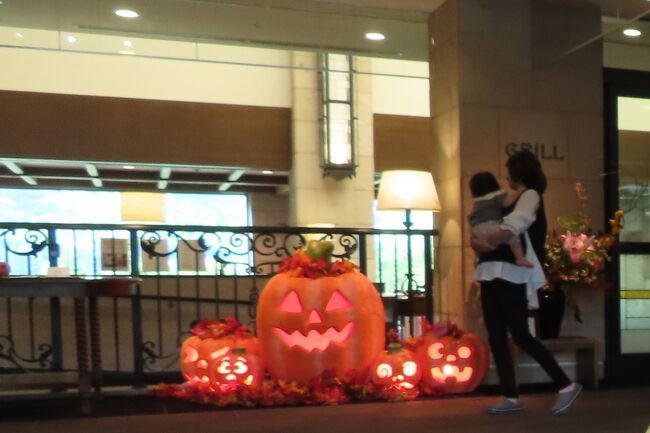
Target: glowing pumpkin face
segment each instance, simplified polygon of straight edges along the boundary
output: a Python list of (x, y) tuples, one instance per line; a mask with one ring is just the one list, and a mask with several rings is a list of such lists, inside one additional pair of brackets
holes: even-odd
[(182, 343), (180, 355), (181, 371), (187, 382), (198, 384), (199, 383), (206, 384), (210, 384), (210, 365), (213, 361), (230, 353), (233, 347), (238, 347), (245, 348), (248, 354), (260, 356), (260, 350), (259, 345), (256, 338), (251, 336), (247, 338), (238, 338), (234, 336), (229, 336), (221, 338), (202, 338), (198, 336), (191, 336)]
[(365, 276), (358, 272), (350, 272), (335, 277), (331, 276), (316, 278), (294, 277), (283, 274), (276, 275), (268, 283), (262, 292), (257, 306), (257, 331), (263, 350), (265, 365), (275, 379), (295, 380), (303, 383), (329, 369), (340, 374), (353, 370), (365, 375), (372, 362), (383, 348), (385, 327), (382, 302), (375, 288)]
[(423, 344), (418, 348), (417, 355), (424, 370), (423, 381), (436, 391), (455, 393), (472, 391), (483, 381), (489, 366), (489, 353), (487, 347), (477, 335), (466, 333), (458, 338), (450, 336), (438, 338), (430, 334), (423, 339)]
[(409, 350), (397, 348), (396, 350), (389, 348), (389, 351), (380, 355), (373, 365), (370, 371), (372, 382), (386, 388), (392, 388), (402, 390), (411, 390), (416, 387), (422, 376), (422, 372), (416, 360), (415, 354)]
[(241, 386), (251, 387), (259, 385), (263, 378), (263, 373), (262, 368), (256, 356), (247, 355), (244, 350), (236, 349), (230, 354), (216, 359), (210, 364), (209, 375), (211, 385), (216, 389), (220, 389), (224, 391), (231, 391), (236, 389)]

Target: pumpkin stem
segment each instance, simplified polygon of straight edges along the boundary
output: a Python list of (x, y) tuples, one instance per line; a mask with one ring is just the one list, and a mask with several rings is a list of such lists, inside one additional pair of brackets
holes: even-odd
[(392, 355), (393, 354), (395, 354), (401, 351), (402, 350), (402, 346), (400, 343), (394, 342), (395, 343), (390, 343), (388, 346), (388, 353)]
[(314, 261), (317, 261), (321, 259), (325, 261), (328, 265), (331, 264), (332, 259), (332, 255), (334, 248), (334, 244), (330, 241), (326, 241), (310, 240), (307, 245), (306, 252), (305, 250), (306, 255)]
[(246, 355), (247, 353), (247, 352), (246, 348), (233, 348), (231, 353), (235, 355)]

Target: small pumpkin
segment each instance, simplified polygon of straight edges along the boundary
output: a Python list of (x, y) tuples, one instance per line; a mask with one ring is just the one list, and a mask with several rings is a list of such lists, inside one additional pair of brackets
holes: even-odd
[(233, 391), (240, 387), (254, 387), (259, 385), (263, 379), (263, 370), (260, 359), (255, 355), (248, 354), (245, 348), (235, 348), (228, 354), (210, 361), (209, 370), (209, 378), (211, 386), (215, 389), (219, 389), (223, 391)]
[(311, 243), (312, 257), (301, 249), (284, 262), (279, 273), (269, 280), (262, 292), (257, 307), (257, 331), (263, 350), (265, 365), (274, 378), (304, 383), (328, 370), (339, 376), (353, 370), (365, 378), (372, 362), (383, 349), (385, 340), (385, 327), (383, 305), (379, 295), (372, 283), (349, 262), (339, 261), (332, 263), (330, 258), (332, 246), (326, 245), (318, 247)]
[(244, 348), (247, 353), (257, 356), (261, 356), (261, 351), (257, 340), (246, 326), (239, 323), (236, 319), (230, 317), (224, 320), (202, 320), (192, 330), (193, 336), (186, 339), (181, 346), (180, 356), (181, 372), (188, 383), (201, 383), (206, 385), (210, 383), (210, 366), (211, 362), (230, 353), (233, 348)]
[(370, 378), (372, 382), (384, 388), (391, 388), (399, 390), (411, 390), (415, 388), (421, 379), (422, 373), (421, 369), (413, 352), (404, 348), (398, 343), (391, 343), (386, 351), (379, 355), (370, 370)]
[(432, 332), (425, 334), (416, 352), (417, 357), (423, 369), (423, 382), (435, 391), (447, 393), (456, 393), (471, 392), (483, 382), (489, 367), (489, 352), (487, 346), (476, 334), (463, 332), (454, 327), (454, 332), (448, 335), (440, 336)]

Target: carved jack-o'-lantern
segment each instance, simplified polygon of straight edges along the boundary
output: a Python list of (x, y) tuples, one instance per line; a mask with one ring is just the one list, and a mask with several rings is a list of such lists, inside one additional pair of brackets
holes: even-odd
[(181, 347), (180, 357), (181, 371), (187, 382), (194, 383), (201, 383), (206, 384), (210, 383), (210, 362), (229, 354), (234, 347), (243, 348), (251, 355), (260, 356), (260, 349), (256, 338), (252, 336), (247, 327), (238, 323), (234, 318), (228, 318), (224, 321), (218, 320), (210, 321), (204, 320), (191, 330), (195, 335), (185, 340)]
[(231, 351), (230, 354), (217, 358), (211, 361), (209, 367), (209, 376), (211, 385), (216, 389), (220, 389), (224, 391), (231, 391), (236, 389), (241, 386), (251, 387), (259, 385), (263, 378), (263, 370), (260, 362), (257, 356), (247, 354), (245, 349), (237, 348)]
[(415, 354), (409, 350), (403, 349), (399, 343), (393, 343), (389, 345), (389, 350), (379, 355), (370, 370), (370, 377), (373, 383), (386, 388), (392, 388), (400, 390), (411, 390), (415, 388), (420, 380), (422, 375), (421, 369), (417, 362)]
[(487, 347), (477, 335), (469, 333), (439, 338), (432, 334), (427, 333), (417, 351), (417, 356), (424, 371), (422, 380), (433, 389), (438, 391), (452, 393), (469, 392), (475, 389), (483, 380), (489, 367), (489, 353)]
[(257, 309), (257, 333), (263, 349), (265, 365), (275, 379), (295, 380), (303, 383), (327, 370), (340, 374), (353, 370), (364, 376), (371, 363), (383, 348), (385, 328), (383, 306), (377, 291), (370, 281), (347, 262), (336, 262), (330, 266), (328, 258), (313, 259), (300, 251), (284, 263), (280, 273), (271, 279), (261, 293)]

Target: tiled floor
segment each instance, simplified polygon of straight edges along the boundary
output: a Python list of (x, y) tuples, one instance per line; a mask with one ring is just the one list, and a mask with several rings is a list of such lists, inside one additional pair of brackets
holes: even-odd
[[(414, 433), (466, 433), (490, 432), (501, 433), (551, 432), (620, 433), (645, 433), (650, 426), (650, 388), (586, 390), (567, 415), (553, 417), (548, 410), (553, 400), (552, 394), (532, 394), (521, 397), (528, 411), (524, 414), (494, 417), (485, 414), (485, 407), (495, 401), (497, 397), (453, 397), (421, 400), (404, 403), (374, 403), (352, 404), (334, 407), (302, 407), (259, 409), (222, 409), (186, 406), (191, 412), (130, 415), (30, 420), (23, 413), (21, 421), (0, 421), (0, 432), (45, 433), (97, 433), (104, 432), (127, 433), (189, 433), (222, 432), (335, 433), (346, 432), (381, 433), (385, 432)], [(161, 406), (159, 401), (147, 401), (148, 397), (139, 397), (143, 401), (167, 412), (183, 410), (173, 402)], [(95, 401), (93, 405), (100, 408), (103, 401)], [(126, 408), (122, 413), (132, 413)], [(68, 410), (64, 404), (60, 410)]]

